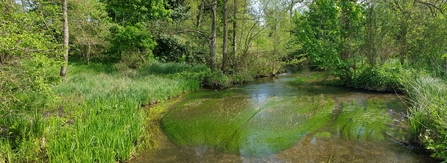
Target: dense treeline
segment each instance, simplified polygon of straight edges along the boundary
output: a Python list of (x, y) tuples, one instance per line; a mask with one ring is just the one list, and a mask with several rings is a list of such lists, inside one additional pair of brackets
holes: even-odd
[(447, 159), (447, 146), (446, 103), (439, 99), (445, 99), (445, 83), (447, 68), (447, 30), (446, 15), (447, 3), (443, 1), (432, 0), (428, 1), (419, 1), (397, 0), (393, 1), (375, 0), (361, 1), (339, 0), (316, 0), (309, 3), (306, 10), (295, 12), (293, 34), (295, 38), (295, 43), (301, 47), (294, 56), (301, 58), (305, 58), (310, 67), (319, 70), (324, 70), (330, 73), (331, 80), (326, 83), (379, 91), (389, 91), (404, 92), (408, 97), (409, 106), (408, 111), (409, 120), (413, 136), (411, 141), (424, 146), (432, 152), (432, 156), (443, 160)]
[[(312, 68), (329, 72), (328, 83), (378, 91), (402, 91), (409, 95), (412, 106), (409, 111), (415, 138), (434, 152), (435, 157), (447, 159), (445, 114), (441, 114), (446, 104), (441, 100), (425, 105), (429, 100), (418, 97), (446, 98), (441, 94), (435, 93), (445, 89), (445, 81), (434, 79), (437, 88), (425, 88), (424, 82), (432, 77), (417, 77), (422, 72), (435, 78), (445, 79), (447, 68), (447, 45), (446, 2), (438, 0), (396, 0), (392, 1), (378, 0), (353, 1), (349, 0), (170, 0), (131, 1), (109, 0), (0, 0), (0, 116), (5, 118), (0, 119), (0, 162), (73, 160), (90, 162), (104, 160), (128, 160), (135, 151), (134, 144), (142, 144), (149, 136), (144, 131), (144, 114), (134, 107), (163, 101), (184, 92), (191, 91), (203, 86), (217, 88), (252, 80), (257, 77), (274, 75), (284, 70), (285, 66), (307, 65)], [(123, 119), (115, 126), (126, 128), (126, 132), (116, 131), (115, 135), (133, 133), (133, 137), (129, 140), (109, 139), (114, 142), (126, 142), (126, 149), (120, 149), (109, 142), (98, 142), (90, 148), (103, 147), (104, 157), (100, 157), (92, 151), (85, 156), (60, 152), (71, 146), (55, 142), (86, 141), (93, 135), (83, 134), (76, 129), (85, 127), (85, 131), (96, 130), (94, 124), (105, 124), (114, 118), (98, 112), (111, 112), (120, 101), (127, 101), (121, 107), (129, 109), (118, 112), (123, 116), (132, 112), (130, 119)], [(144, 84), (144, 81), (169, 84), (174, 86)], [(77, 144), (77, 151), (82, 152), (87, 147)], [(127, 84), (137, 87), (140, 91), (134, 92)], [(95, 108), (98, 113), (93, 114), (86, 108)], [(134, 121), (130, 128), (126, 125), (125, 121)], [(92, 115), (99, 116), (103, 121), (96, 121)], [(109, 137), (104, 130), (104, 140)], [(103, 102), (111, 98), (113, 102)], [(115, 83), (107, 86), (111, 80)]]

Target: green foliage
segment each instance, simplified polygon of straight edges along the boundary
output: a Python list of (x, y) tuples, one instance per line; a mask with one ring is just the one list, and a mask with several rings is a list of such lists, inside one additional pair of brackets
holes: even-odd
[[(31, 79), (43, 82), (54, 82), (45, 69), (39, 66), (41, 62), (33, 61), (24, 66), (23, 71), (30, 67), (35, 68), (35, 73), (39, 72), (38, 76), (31, 78), (26, 78), (22, 76), (13, 76), (20, 70), (16, 67), (11, 71), (2, 71), (1, 76), (2, 89), (12, 89), (15, 96), (19, 101), (2, 102), (0, 125), (0, 161), (17, 162), (39, 162), (43, 161), (56, 162), (104, 162), (125, 161), (135, 155), (138, 148), (143, 146), (148, 140), (147, 127), (147, 114), (140, 109), (140, 105), (159, 103), (183, 93), (198, 89), (203, 77), (209, 70), (206, 66), (200, 65), (192, 66), (181, 63), (173, 63), (164, 65), (160, 63), (156, 63), (142, 67), (148, 69), (118, 69), (119, 66), (92, 63), (88, 65), (70, 65), (71, 74), (59, 85), (52, 88), (48, 84), (35, 86), (27, 80)], [(2, 99), (7, 95), (11, 92), (2, 91)], [(48, 104), (52, 104), (50, 108), (43, 108)], [(61, 107), (53, 108), (56, 103)], [(46, 76), (46, 80), (37, 78)], [(52, 66), (42, 65), (47, 69)], [(54, 98), (56, 94), (62, 98)], [(15, 83), (25, 85), (11, 85)], [(1, 67), (11, 69), (11, 67)], [(54, 100), (60, 99), (60, 102)]]
[(192, 55), (190, 49), (180, 38), (176, 36), (161, 35), (159, 36), (158, 36), (156, 40), (157, 46), (156, 45), (153, 51), (154, 55), (156, 59), (162, 62), (183, 62)]
[(256, 73), (248, 70), (241, 70), (236, 73), (229, 75), (220, 70), (215, 70), (207, 75), (204, 79), (203, 84), (204, 87), (216, 89), (221, 89), (230, 87), (233, 84), (239, 84), (244, 83), (255, 80)]
[(426, 75), (420, 75), (420, 73), (408, 73), (402, 76), (402, 83), (411, 105), (408, 111), (410, 124), (414, 141), (420, 141), (428, 149), (433, 152), (432, 156), (439, 159), (447, 160), (447, 109), (447, 103), (444, 101), (447, 96), (447, 84), (442, 80)]
[(102, 0), (106, 5), (106, 9), (109, 15), (109, 17), (113, 19), (113, 21), (119, 24), (129, 24), (134, 25), (143, 22), (147, 22), (154, 19), (165, 18), (171, 14), (171, 11), (166, 9), (167, 2), (164, 0), (156, 0), (144, 1), (134, 0), (123, 2), (119, 0)]
[[(200, 80), (196, 78), (181, 78), (172, 76), (172, 80), (168, 75), (177, 74), (181, 74), (187, 72), (192, 73), (202, 73), (209, 70), (204, 66), (191, 66), (181, 63), (173, 63), (167, 64), (154, 63), (142, 66), (139, 70), (128, 69), (120, 71), (114, 70), (110, 65), (96, 64), (92, 64), (81, 66), (69, 67), (78, 74), (71, 76), (62, 84), (56, 87), (56, 92), (61, 95), (68, 96), (80, 96), (82, 101), (72, 101), (64, 105), (65, 116), (69, 119), (61, 119), (63, 125), (55, 124), (46, 149), (50, 161), (58, 161), (63, 160), (67, 161), (92, 162), (96, 161), (103, 162), (124, 161), (129, 159), (136, 152), (137, 148), (143, 146), (148, 136), (146, 127), (147, 123), (146, 114), (138, 107), (142, 105), (151, 104), (165, 101), (182, 93), (195, 90), (200, 87)], [(128, 76), (129, 71), (134, 71), (134, 75)], [(105, 72), (102, 70), (109, 70)]]
[(22, 63), (12, 66), (4, 65), (0, 67), (0, 88), (2, 101), (0, 104), (1, 108), (8, 110), (15, 109), (31, 110), (44, 107), (56, 99), (50, 85), (58, 83), (60, 79), (57, 74), (58, 68), (54, 61), (43, 56), (40, 56), (43, 58), (34, 58), (31, 60), (23, 60)]
[(402, 87), (399, 80), (399, 74), (403, 71), (401, 67), (398, 65), (394, 66), (396, 67), (389, 66), (375, 67), (370, 67), (360, 70), (356, 76), (352, 78), (352, 86), (356, 88), (358, 88), (375, 91), (380, 91), (391, 92), (395, 91), (399, 92)]
[(294, 20), (296, 27), (295, 37), (297, 42), (302, 45), (303, 51), (310, 62), (309, 64), (313, 67), (324, 70), (330, 70), (332, 74), (345, 80), (350, 77), (350, 68), (353, 64), (355, 60), (353, 52), (360, 46), (359, 39), (355, 37), (362, 29), (363, 18), (362, 13), (363, 11), (361, 6), (355, 2), (347, 1), (325, 0), (319, 0), (309, 6), (309, 10), (302, 15), (297, 14)]
[(64, 110), (78, 110), (72, 118), (73, 124), (59, 125), (52, 126), (52, 135), (48, 138), (47, 155), (50, 162), (96, 162), (105, 162), (124, 161), (130, 159), (131, 155), (134, 155), (144, 136), (146, 119), (143, 111), (139, 109), (139, 102), (132, 99), (126, 94), (118, 93), (114, 95), (99, 95), (91, 99), (86, 99), (86, 102), (79, 106), (68, 107)]
[(109, 46), (109, 42), (110, 32), (110, 28), (112, 24), (105, 10), (105, 4), (96, 0), (72, 0), (68, 2), (68, 11), (69, 15), (68, 19), (69, 23), (70, 39), (71, 44), (70, 47), (70, 60), (78, 59), (82, 60), (88, 64), (92, 59), (100, 60), (99, 59), (107, 60), (109, 57), (104, 55), (103, 51), (108, 50)]
[(132, 25), (123, 26), (117, 25), (111, 28), (111, 33), (115, 34), (111, 38), (110, 44), (111, 42), (111, 51), (113, 58), (118, 59), (122, 59), (130, 67), (135, 68), (139, 66), (143, 63), (152, 58), (151, 51), (157, 43), (152, 40), (152, 35), (145, 28), (143, 24), (138, 23), (138, 24), (132, 26)]
[(205, 65), (201, 64), (195, 65), (191, 65), (184, 63), (164, 63), (156, 62), (157, 61), (146, 64), (138, 69), (139, 75), (143, 76), (144, 75), (152, 74), (157, 75), (161, 75), (165, 77), (167, 77), (171, 79), (184, 79), (194, 81), (201, 81), (207, 76), (210, 74), (210, 69)]
[(219, 70), (215, 70), (208, 76), (204, 79), (204, 84), (206, 87), (213, 88), (225, 88), (230, 86), (231, 85), (231, 81), (228, 75), (224, 74), (224, 72)]

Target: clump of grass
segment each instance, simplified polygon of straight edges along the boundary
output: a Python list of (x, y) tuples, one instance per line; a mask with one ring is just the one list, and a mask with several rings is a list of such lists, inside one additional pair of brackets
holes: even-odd
[[(60, 84), (52, 88), (48, 86), (48, 90), (60, 97), (44, 100), (49, 96), (40, 96), (29, 91), (22, 91), (25, 101), (20, 105), (11, 105), (7, 108), (0, 108), (0, 158), (0, 162), (106, 162), (125, 161), (134, 156), (138, 148), (148, 143), (147, 122), (148, 115), (139, 107), (143, 105), (161, 102), (187, 92), (200, 88), (201, 78), (209, 70), (199, 66), (194, 67), (183, 64), (173, 64), (165, 65), (157, 63), (159, 67), (163, 67), (168, 70), (165, 74), (155, 73), (163, 71), (154, 67), (150, 67), (144, 71), (140, 69), (136, 70), (116, 65), (92, 63), (88, 65), (75, 64), (70, 66), (69, 71), (70, 75)], [(41, 105), (29, 105), (37, 101), (43, 101)], [(188, 76), (196, 76), (189, 79)]]
[[(70, 77), (60, 85), (55, 88), (55, 92), (62, 96), (78, 96), (82, 99), (74, 102), (78, 104), (72, 105), (69, 100), (64, 100), (69, 103), (63, 105), (64, 115), (70, 119), (62, 123), (56, 119), (53, 123), (52, 130), (46, 149), (49, 161), (76, 162), (106, 162), (123, 161), (127, 160), (136, 153), (138, 147), (145, 145), (148, 136), (147, 129), (147, 115), (139, 107), (142, 105), (158, 103), (186, 92), (198, 89), (201, 81), (196, 78), (178, 78), (161, 75), (155, 75), (154, 72), (161, 72), (161, 70), (150, 66), (147, 70), (138, 69), (134, 75), (129, 76), (127, 71), (134, 71), (136, 70), (114, 71), (107, 72), (99, 71), (78, 71), (79, 73)], [(186, 65), (165, 65), (159, 64), (158, 66), (167, 69), (166, 73), (177, 73), (181, 72), (194, 73), (194, 72), (201, 73), (202, 69), (196, 71)], [(104, 66), (102, 65), (92, 67), (101, 70)], [(184, 68), (184, 72), (179, 70)]]
[[(92, 99), (81, 105), (80, 110), (74, 117), (72, 124), (56, 125), (54, 127), (46, 149), (49, 160), (65, 162), (106, 162), (123, 161), (127, 160), (135, 153), (137, 148), (144, 136), (146, 119), (142, 109), (140, 109), (137, 101), (127, 98), (123, 98), (122, 95), (116, 95), (103, 98)], [(65, 108), (68, 109), (78, 109), (80, 108)]]
[(145, 65), (141, 66), (138, 70), (141, 75), (154, 74), (158, 74), (162, 75), (180, 73), (184, 72), (199, 73), (210, 70), (209, 69), (206, 65), (199, 64), (197, 65), (191, 65), (184, 63), (162, 63), (154, 61)]
[(413, 140), (416, 141), (421, 142), (425, 147), (433, 152), (433, 157), (447, 160), (447, 84), (442, 80), (426, 75), (407, 75), (403, 76), (402, 83), (411, 105), (408, 110), (410, 126), (412, 130)]
[(6, 124), (9, 126), (1, 126), (2, 130), (3, 130), (0, 136), (0, 160), (10, 160), (7, 162), (31, 162), (36, 161), (43, 158), (42, 152), (42, 148), (44, 144), (43, 140), (45, 136), (45, 132), (46, 124), (44, 120), (41, 115), (35, 113), (30, 115), (23, 113), (16, 113), (12, 112), (9, 114), (4, 114), (1, 120), (1, 124)]

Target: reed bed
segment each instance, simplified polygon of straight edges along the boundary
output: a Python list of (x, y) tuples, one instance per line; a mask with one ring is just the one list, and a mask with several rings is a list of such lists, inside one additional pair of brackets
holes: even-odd
[[(136, 70), (121, 67), (117, 65), (98, 64), (82, 65), (71, 65), (69, 69), (70, 75), (61, 84), (54, 86), (52, 91), (58, 96), (58, 100), (44, 108), (27, 109), (20, 111), (15, 110), (10, 112), (1, 108), (0, 131), (0, 162), (114, 162), (118, 161), (123, 162), (135, 156), (139, 148), (144, 146), (151, 138), (148, 132), (147, 123), (150, 117), (140, 106), (162, 102), (186, 92), (192, 91), (200, 88), (203, 75), (209, 71), (204, 65), (191, 66), (184, 64), (172, 64), (151, 63)], [(186, 76), (197, 76), (191, 79)]]
[(432, 156), (443, 160), (447, 160), (447, 86), (446, 81), (426, 75), (408, 75), (403, 77), (402, 82), (410, 104), (408, 111), (409, 120), (411, 129), (412, 129), (413, 141), (419, 142), (433, 152)]

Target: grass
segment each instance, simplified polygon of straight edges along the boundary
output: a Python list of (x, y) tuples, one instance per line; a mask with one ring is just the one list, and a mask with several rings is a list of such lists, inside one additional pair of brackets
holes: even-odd
[(411, 74), (409, 75), (403, 76), (402, 83), (411, 105), (408, 110), (410, 126), (412, 130), (413, 140), (417, 142), (421, 142), (425, 147), (433, 152), (432, 156), (443, 160), (447, 160), (447, 86), (446, 82), (440, 79), (432, 77), (428, 75)]
[(69, 76), (60, 84), (54, 87), (52, 91), (58, 96), (58, 100), (53, 104), (45, 108), (30, 109), (10, 112), (0, 109), (2, 117), (0, 121), (0, 162), (107, 162), (126, 161), (136, 154), (138, 148), (143, 146), (151, 139), (147, 123), (152, 116), (148, 115), (140, 106), (162, 102), (186, 92), (192, 91), (200, 88), (202, 76), (210, 71), (204, 66), (191, 66), (184, 64), (170, 64), (150, 63), (136, 70), (129, 69), (119, 65), (92, 64), (88, 65), (69, 65)]

